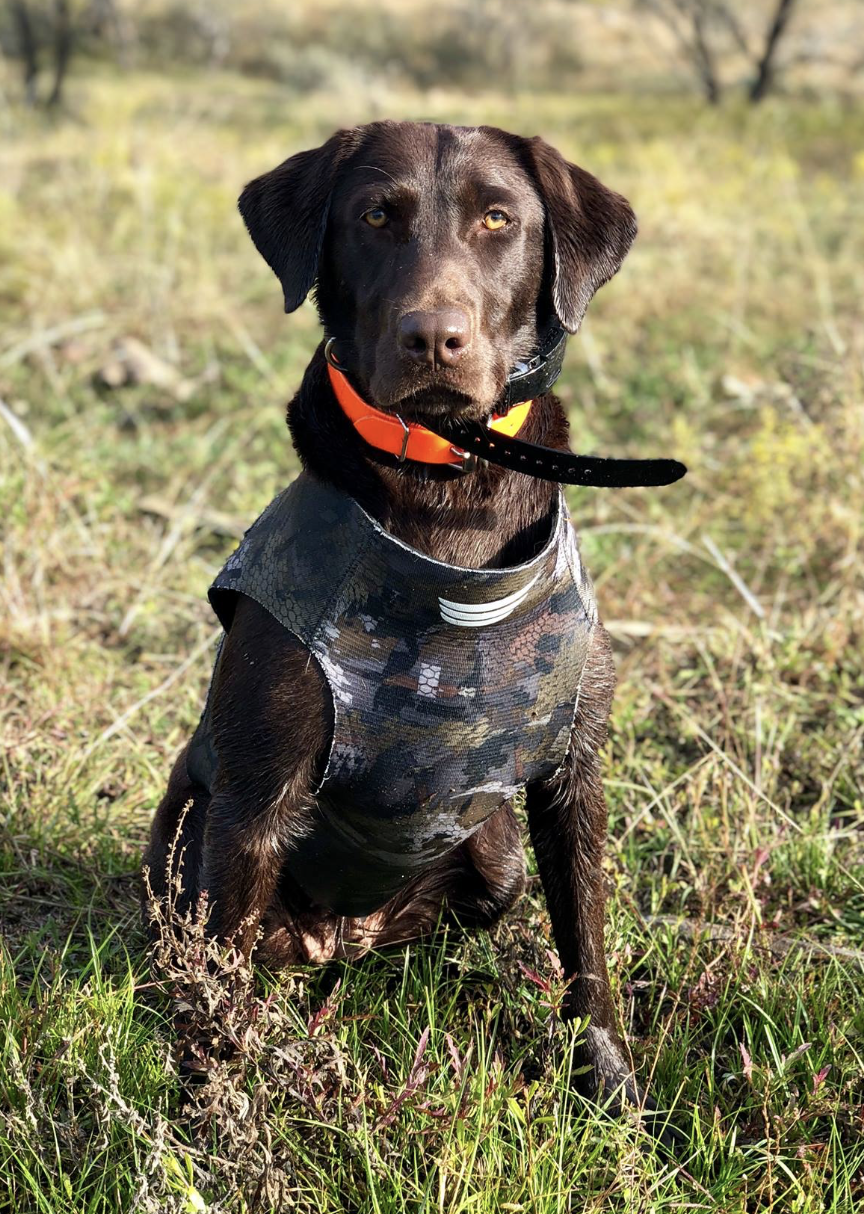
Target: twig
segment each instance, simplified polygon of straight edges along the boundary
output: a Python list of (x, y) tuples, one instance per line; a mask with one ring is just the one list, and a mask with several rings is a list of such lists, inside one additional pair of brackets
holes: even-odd
[(23, 447), (28, 449), (32, 448), (34, 440), (32, 435), (27, 427), (12, 411), (0, 397), (0, 415), (7, 424)]
[(66, 337), (93, 329), (102, 327), (106, 322), (106, 314), (100, 311), (94, 311), (42, 330), (6, 349), (0, 356), (0, 367), (11, 366), (31, 353), (51, 347)]
[(701, 541), (711, 554), (720, 569), (729, 579), (733, 585), (754, 613), (761, 619), (765, 619), (765, 611), (726, 557), (716, 545), (709, 535), (704, 534)]

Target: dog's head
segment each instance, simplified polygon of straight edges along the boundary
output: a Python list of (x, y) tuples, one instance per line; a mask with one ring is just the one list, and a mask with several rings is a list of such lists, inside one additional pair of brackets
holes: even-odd
[(515, 362), (533, 355), (544, 326), (555, 316), (568, 331), (575, 332), (595, 291), (617, 271), (636, 234), (635, 218), (628, 203), (539, 138), (522, 138), (491, 127), (469, 128), (417, 123), (378, 122), (337, 133), (319, 148), (302, 152), (247, 185), (239, 201), (241, 213), (257, 248), (281, 281), (288, 313), (300, 305), (314, 285), (322, 322), (341, 352), (348, 351), (351, 371), (370, 403), (413, 417), (432, 418), (446, 412), (474, 419), (489, 415)]

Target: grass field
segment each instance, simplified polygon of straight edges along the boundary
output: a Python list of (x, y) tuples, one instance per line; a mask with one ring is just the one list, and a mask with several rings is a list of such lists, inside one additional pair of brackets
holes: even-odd
[[(702, 111), (691, 97), (404, 95), (380, 89), (287, 102), (280, 87), (222, 74), (96, 76), (70, 83), (71, 115), (52, 121), (4, 110), (0, 168), (0, 535), (0, 917), (0, 1210), (54, 1214), (130, 1211), (704, 1211), (851, 1212), (864, 1203), (864, 592), (861, 575), (864, 534), (864, 125), (861, 108), (835, 101), (772, 101), (757, 110)], [(560, 392), (571, 412), (575, 450), (684, 457), (691, 472), (681, 485), (655, 492), (573, 491), (570, 501), (617, 653), (620, 679), (605, 770), (610, 809), (608, 951), (620, 1016), (641, 1080), (691, 1141), (678, 1166), (648, 1148), (636, 1128), (579, 1105), (568, 1084), (573, 1035), (554, 1020), (560, 989), (538, 885), (492, 936), (444, 939), (321, 971), (211, 977), (193, 939), (188, 970), (152, 980), (137, 914), (137, 863), (174, 754), (198, 719), (216, 636), (204, 589), (246, 526), (296, 470), (282, 413), (318, 336), (312, 308), (285, 319), (276, 283), (245, 237), (233, 203), (244, 181), (342, 123), (385, 114), (498, 124), (547, 137), (633, 201), (642, 225), (636, 248), (571, 345)], [(239, 1050), (185, 1090), (172, 1059), (171, 999), (183, 994), (186, 1032)]]

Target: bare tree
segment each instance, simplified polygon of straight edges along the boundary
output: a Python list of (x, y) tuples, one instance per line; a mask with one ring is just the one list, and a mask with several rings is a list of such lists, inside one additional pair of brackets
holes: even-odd
[[(124, 48), (125, 26), (115, 0), (33, 0), (6, 0), (8, 19), (0, 24), (0, 50), (20, 61), (24, 80), (24, 92), (26, 103), (31, 106), (44, 105), (51, 108), (61, 105), (64, 87), (73, 51), (82, 41), (91, 47), (115, 44), (119, 54)], [(49, 84), (40, 97), (39, 78), (42, 68), (49, 77)]]
[(751, 102), (756, 103), (762, 100), (770, 89), (773, 79), (776, 51), (791, 16), (796, 0), (780, 0), (766, 37), (763, 52), (757, 66), (757, 73), (749, 92)]
[(72, 50), (73, 38), (68, 0), (55, 0), (54, 8), (53, 37), (54, 74), (52, 87), (46, 103), (50, 109), (60, 104), (62, 94), (62, 90), (68, 68)]
[(724, 87), (720, 74), (719, 65), (729, 44), (751, 62), (754, 77), (748, 89), (748, 97), (754, 105), (766, 96), (775, 81), (777, 51), (798, 0), (774, 0), (773, 14), (759, 46), (754, 49), (737, 13), (735, 0), (636, 0), (637, 7), (654, 13), (672, 33), (681, 55), (694, 69), (706, 99), (710, 104), (719, 104)]
[(10, 5), (12, 18), (18, 41), (18, 51), (22, 64), (24, 79), (25, 98), (28, 105), (35, 106), (37, 99), (37, 85), (39, 68), (38, 51), (38, 43), (31, 15), (25, 0), (14, 0)]

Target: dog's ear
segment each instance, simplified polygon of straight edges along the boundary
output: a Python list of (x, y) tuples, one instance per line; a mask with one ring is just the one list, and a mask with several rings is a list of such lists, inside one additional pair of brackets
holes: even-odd
[(239, 198), (239, 210), (255, 246), (282, 283), (285, 301), (285, 311), (291, 313), (302, 304), (315, 282), (328, 218), (331, 193), (340, 164), (359, 142), (359, 132), (355, 130), (339, 130), (320, 147), (298, 153), (248, 184)]
[(559, 152), (539, 137), (521, 140), (524, 160), (545, 205), (551, 265), (551, 298), (558, 318), (567, 331), (575, 334), (594, 293), (617, 272), (635, 237), (637, 229), (636, 218), (627, 200), (603, 185), (588, 172), (566, 161)]

